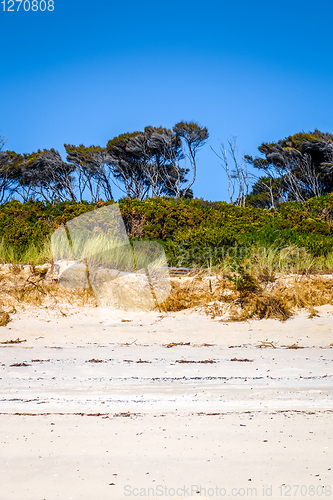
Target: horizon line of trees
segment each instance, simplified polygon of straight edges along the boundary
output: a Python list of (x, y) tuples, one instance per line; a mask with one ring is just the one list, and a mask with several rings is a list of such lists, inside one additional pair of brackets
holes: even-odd
[[(19, 196), (24, 201), (37, 199), (50, 202), (61, 201), (83, 201), (88, 195), (93, 203), (101, 199), (113, 200), (113, 186), (117, 185), (127, 197), (141, 200), (151, 197), (163, 196), (192, 198), (197, 171), (197, 152), (206, 142), (209, 136), (207, 128), (199, 125), (195, 122), (179, 122), (171, 129), (149, 126), (142, 131), (122, 134), (108, 141), (106, 147), (64, 144), (67, 154), (65, 162), (55, 148), (26, 154), (3, 150), (6, 140), (0, 137), (0, 204)], [(281, 203), (287, 201), (303, 202), (307, 199), (333, 192), (333, 134), (324, 133), (316, 129), (312, 132), (295, 134), (273, 143), (262, 143), (258, 148), (261, 156), (253, 157), (247, 154), (239, 159), (235, 137), (228, 141), (227, 149), (221, 142), (219, 152), (213, 150), (219, 159), (226, 175), (230, 203), (243, 206), (248, 205), (263, 208), (278, 208)], [(256, 169), (260, 175), (250, 173), (248, 167)]]
[(38, 199), (51, 202), (60, 201), (83, 201), (88, 195), (93, 203), (101, 199), (113, 200), (113, 185), (117, 185), (127, 197), (143, 200), (148, 197), (165, 196), (182, 197), (193, 197), (192, 186), (196, 177), (197, 165), (197, 152), (205, 143), (209, 135), (206, 127), (202, 127), (194, 122), (179, 122), (171, 129), (150, 126), (141, 131), (122, 134), (108, 141), (106, 147), (64, 144), (67, 154), (64, 162), (59, 152), (53, 148), (28, 154), (19, 154), (13, 151), (4, 151), (5, 140), (0, 141), (0, 203), (4, 203), (17, 196), (25, 201)]

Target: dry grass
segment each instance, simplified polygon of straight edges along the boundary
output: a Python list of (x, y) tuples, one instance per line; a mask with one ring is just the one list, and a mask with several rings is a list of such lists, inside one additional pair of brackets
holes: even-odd
[(16, 309), (23, 309), (27, 306), (36, 306), (60, 307), (68, 304), (78, 306), (91, 306), (96, 307), (96, 301), (92, 291), (88, 290), (74, 289), (70, 289), (59, 285), (57, 277), (51, 265), (38, 266), (22, 265), (7, 265), (0, 265), (0, 311), (7, 313), (15, 312)]
[(201, 276), (172, 280), (172, 292), (169, 298), (162, 304), (161, 309), (165, 311), (178, 311), (186, 309), (195, 309), (200, 310), (214, 317), (220, 317), (227, 321), (244, 321), (251, 318), (258, 319), (274, 318), (283, 321), (288, 319), (300, 309), (306, 309), (311, 317), (316, 315), (315, 307), (328, 304), (333, 305), (333, 277), (329, 275), (282, 275), (271, 280), (260, 277), (246, 275), (242, 277), (236, 276), (209, 277)]
[[(244, 257), (240, 265), (247, 268), (251, 274), (263, 278), (269, 281), (274, 280), (275, 274), (288, 274), (292, 273), (301, 274), (327, 274), (333, 272), (333, 251), (324, 256), (315, 257), (302, 248), (291, 246), (280, 248), (273, 246), (268, 247), (254, 248), (248, 257)], [(219, 265), (215, 267), (212, 271), (225, 275), (233, 272), (237, 266), (233, 258), (226, 257)]]
[(7, 325), (10, 321), (10, 317), (8, 312), (7, 311), (3, 311), (1, 312), (0, 313), (0, 327), (3, 326)]
[[(228, 274), (221, 273), (213, 276), (201, 271), (191, 276), (171, 279), (172, 287), (171, 295), (159, 307), (160, 311), (167, 312), (186, 310), (197, 310), (214, 317), (218, 317), (225, 321), (243, 321), (251, 318), (258, 319), (274, 318), (284, 321), (301, 309), (306, 309), (311, 317), (316, 315), (316, 307), (329, 304), (333, 306), (333, 275), (283, 274), (277, 275), (264, 269), (249, 273), (247, 269), (240, 266), (236, 269), (228, 268)], [(28, 306), (40, 307), (40, 306), (60, 309), (66, 305), (96, 307), (96, 300), (91, 290), (72, 289), (61, 286), (51, 265), (37, 266), (0, 264), (0, 326), (7, 324), (10, 319), (10, 313)]]
[(206, 278), (202, 272), (197, 275), (192, 277), (184, 277), (171, 279), (171, 294), (160, 306), (160, 310), (167, 312), (169, 311), (173, 312), (186, 309), (191, 309), (198, 306), (204, 306), (213, 300), (217, 300), (223, 286), (222, 282), (219, 286), (218, 294), (212, 290), (212, 280)]

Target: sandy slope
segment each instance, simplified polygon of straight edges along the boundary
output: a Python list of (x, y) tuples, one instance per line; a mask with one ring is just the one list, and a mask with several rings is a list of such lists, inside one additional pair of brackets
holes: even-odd
[[(14, 315), (12, 322), (0, 329), (0, 342), (19, 338), (27, 341), (17, 344), (0, 344), (0, 429), (1, 499), (86, 499), (159, 498), (282, 497), (333, 496), (332, 450), (333, 386), (333, 337), (331, 308), (320, 307), (320, 316), (309, 320), (304, 313), (284, 323), (271, 320), (234, 324), (217, 321), (196, 314), (112, 313), (98, 309), (73, 309), (66, 307), (61, 312), (47, 309), (32, 310)], [(295, 344), (303, 349), (289, 349)]]

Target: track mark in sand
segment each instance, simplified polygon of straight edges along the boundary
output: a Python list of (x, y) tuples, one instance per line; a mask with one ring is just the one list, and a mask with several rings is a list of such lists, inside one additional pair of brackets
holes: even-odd
[(212, 364), (217, 362), (214, 360), (197, 360), (199, 361), (193, 360), (188, 360), (180, 359), (182, 360), (177, 360), (174, 362), (178, 363), (182, 363), (191, 364), (195, 363), (202, 364)]
[(202, 343), (204, 344), (194, 344), (194, 347), (213, 347), (217, 344)]

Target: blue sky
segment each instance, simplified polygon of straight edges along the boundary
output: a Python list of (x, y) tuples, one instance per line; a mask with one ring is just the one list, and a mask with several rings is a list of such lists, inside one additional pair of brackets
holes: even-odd
[(227, 180), (210, 146), (218, 150), (220, 142), (236, 134), (240, 154), (256, 154), (257, 147), (264, 141), (274, 141), (302, 130), (308, 131), (316, 128), (333, 133), (333, 72), (331, 38), (332, 0), (324, 0), (318, 5), (308, 1), (212, 1), (183, 0), (166, 2), (138, 1), (117, 2), (104, 0), (54, 0), (55, 12), (4, 12), (0, 3), (0, 27), (2, 46), (0, 65), (0, 133), (8, 138), (7, 148), (21, 153), (53, 147), (64, 155), (63, 143), (105, 145), (107, 140), (123, 132), (143, 129), (147, 125), (171, 127), (179, 120), (194, 120), (207, 127), (210, 134), (209, 143), (199, 152), (197, 181), (194, 186), (195, 196), (210, 200), (227, 200)]

